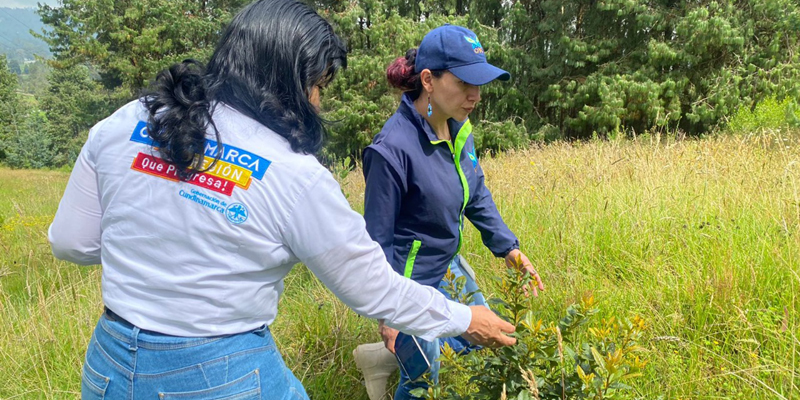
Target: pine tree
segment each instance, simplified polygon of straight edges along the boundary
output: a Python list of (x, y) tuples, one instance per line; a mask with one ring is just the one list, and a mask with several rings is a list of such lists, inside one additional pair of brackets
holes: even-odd
[(154, 0), (63, 0), (58, 6), (40, 5), (39, 12), (44, 23), (52, 28), (38, 35), (49, 44), (54, 57), (53, 67), (61, 69), (87, 63), (98, 69), (104, 88), (114, 89), (120, 86), (134, 94), (154, 78), (157, 72), (176, 62), (189, 58), (206, 60), (215, 46), (221, 30), (236, 11), (249, 2), (245, 0), (212, 0), (202, 1), (180, 0), (167, 2)]
[(8, 147), (18, 128), (18, 121), (20, 117), (21, 106), (16, 92), (18, 84), (18, 77), (9, 70), (6, 56), (0, 54), (0, 161), (3, 161), (7, 156)]
[(96, 81), (91, 78), (89, 68), (83, 65), (76, 65), (69, 68), (53, 69), (48, 78), (50, 84), (47, 90), (40, 98), (40, 107), (46, 114), (48, 118), (48, 133), (52, 140), (51, 144), (54, 154), (52, 163), (57, 166), (73, 164), (81, 148), (87, 137), (89, 129), (101, 119), (109, 115), (128, 99), (127, 93), (119, 91), (110, 91), (105, 89)]

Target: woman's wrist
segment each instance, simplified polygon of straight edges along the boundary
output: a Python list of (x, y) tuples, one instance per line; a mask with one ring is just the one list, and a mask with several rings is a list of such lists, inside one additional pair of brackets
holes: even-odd
[(513, 263), (513, 265), (518, 266), (516, 267), (521, 267), (521, 261), (520, 257), (521, 253), (519, 249), (518, 248), (514, 248), (514, 249), (509, 250), (504, 257), (506, 261)]
[[(520, 271), (525, 271), (530, 265), (530, 263), (525, 255), (517, 248), (512, 250), (506, 255), (505, 260), (506, 264), (510, 267), (513, 267)], [(535, 272), (531, 266), (529, 271), (533, 274)]]
[(519, 247), (520, 246), (516, 245), (515, 246), (506, 251), (502, 256), (504, 258), (508, 258), (508, 256), (512, 254), (515, 251), (519, 251)]

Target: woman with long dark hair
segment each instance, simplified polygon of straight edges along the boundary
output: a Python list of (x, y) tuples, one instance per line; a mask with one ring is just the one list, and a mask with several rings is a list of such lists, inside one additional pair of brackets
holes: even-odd
[[(496, 79), (507, 80), (511, 77), (507, 72), (488, 63), (482, 46), (475, 33), (463, 27), (447, 24), (431, 31), (425, 36), (417, 49), (411, 49), (387, 68), (388, 83), (404, 92), (398, 109), (364, 152), (365, 198), (365, 219), (368, 232), (381, 246), (389, 262), (398, 275), (445, 292), (443, 278), (449, 270), (455, 277), (465, 277), (464, 294), (473, 293), (471, 305), (485, 307), (485, 300), (478, 290), (473, 271), (459, 252), (462, 246), (465, 216), (480, 231), (484, 245), (496, 256), (504, 258), (507, 264), (527, 271), (534, 280), (530, 288), (535, 296), (544, 288), (540, 277), (520, 248), (520, 242), (503, 221), (484, 182), (484, 175), (477, 158), (468, 117), (480, 99), (480, 87)], [(396, 368), (392, 356), (398, 331), (381, 323), (379, 329), (385, 343), (360, 345), (354, 352), (356, 362), (364, 373), (370, 398), (376, 400), (384, 394), (387, 374)], [(409, 393), (416, 388), (426, 388), (427, 384), (410, 376), (409, 370), (423, 370), (407, 364), (430, 363), (430, 380), (437, 381), (440, 348), (446, 343), (458, 353), (469, 352), (473, 347), (461, 337), (442, 337), (442, 339), (419, 338), (420, 351), (426, 358), (397, 354), (400, 360), (409, 360), (400, 371), (400, 381), (394, 400), (415, 398)]]
[(82, 371), (83, 399), (228, 399), (302, 399), (309, 398), (276, 349), (269, 326), (275, 319), (284, 276), (300, 260), (348, 306), (364, 316), (385, 319), (389, 325), (429, 338), (461, 334), (474, 343), (497, 346), (515, 343), (504, 334), (514, 329), (489, 311), (448, 302), (440, 293), (394, 275), (378, 245), (370, 239), (361, 216), (351, 210), (334, 178), (312, 155), (321, 147), (325, 123), (319, 115), (320, 91), (346, 63), (346, 48), (327, 22), (307, 6), (294, 0), (259, 0), (238, 13), (227, 28), (206, 68), (189, 60), (160, 73), (151, 92), (95, 125), (76, 163), (48, 236), (55, 256), (81, 264), (102, 264), (102, 297), (105, 308), (90, 341)]

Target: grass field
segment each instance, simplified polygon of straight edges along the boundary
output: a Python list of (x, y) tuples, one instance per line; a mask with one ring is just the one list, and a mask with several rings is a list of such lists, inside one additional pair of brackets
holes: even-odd
[[(747, 137), (728, 136), (682, 141), (652, 137), (620, 142), (557, 143), (481, 160), (488, 182), (503, 216), (522, 241), (522, 248), (543, 275), (548, 290), (533, 304), (540, 318), (554, 322), (571, 303), (590, 293), (599, 301), (602, 314), (623, 317), (639, 315), (650, 325), (643, 343), (649, 363), (646, 375), (633, 382), (637, 399), (800, 399), (800, 348), (798, 322), (800, 272), (800, 151), (795, 136), (775, 131)], [(82, 353), (102, 308), (99, 293), (99, 267), (83, 268), (53, 259), (45, 235), (69, 175), (61, 172), (1, 170), (0, 175), (0, 393), (2, 399), (79, 398)], [(350, 352), (357, 344), (379, 340), (374, 323), (353, 313), (332, 296), (305, 268), (296, 267), (288, 277), (277, 320), (272, 329), (287, 362), (314, 399), (367, 399)], [(502, 264), (482, 246), (477, 230), (468, 228), (463, 253), (476, 270), (485, 292), (492, 296)], [(363, 185), (360, 171), (353, 171), (341, 183), (355, 209), (362, 209)]]

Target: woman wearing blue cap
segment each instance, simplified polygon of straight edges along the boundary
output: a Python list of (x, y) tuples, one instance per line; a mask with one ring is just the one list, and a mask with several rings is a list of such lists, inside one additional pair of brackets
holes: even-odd
[[(484, 175), (476, 156), (469, 115), (480, 99), (480, 86), (497, 79), (505, 81), (510, 79), (509, 73), (488, 63), (481, 43), (473, 32), (463, 27), (447, 24), (431, 31), (423, 39), (418, 49), (412, 49), (389, 65), (387, 76), (390, 84), (404, 91), (399, 108), (364, 152), (364, 171), (366, 183), (364, 219), (372, 239), (380, 244), (389, 262), (397, 273), (425, 285), (439, 288), (448, 270), (456, 276), (466, 276), (465, 293), (478, 290), (471, 268), (459, 254), (463, 239), (464, 216), (480, 231), (484, 243), (497, 257), (504, 257), (508, 265), (520, 265), (536, 279), (531, 288), (535, 296), (545, 287), (526, 256), (520, 252), (518, 240), (503, 221), (484, 182)], [(397, 365), (387, 349), (394, 354), (397, 331), (380, 323), (380, 331), (385, 343), (361, 345), (354, 352), (357, 364), (364, 371), (369, 395), (373, 400), (383, 396), (387, 377)], [(419, 340), (422, 351), (430, 362), (431, 378), (436, 382), (438, 375), (440, 346), (447, 342), (456, 352), (470, 350), (469, 345), (457, 337), (429, 341)], [(415, 398), (408, 392), (427, 384), (410, 380), (405, 370), (413, 369), (404, 363), (394, 400)], [(473, 304), (485, 305), (483, 296), (479, 293), (473, 297)]]

